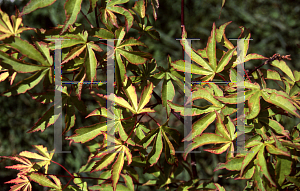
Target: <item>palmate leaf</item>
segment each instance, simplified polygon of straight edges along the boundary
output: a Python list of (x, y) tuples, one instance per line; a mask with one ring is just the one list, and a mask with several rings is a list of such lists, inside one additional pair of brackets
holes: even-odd
[(35, 148), (41, 155), (27, 151), (24, 151), (19, 154), (21, 156), (28, 158), (42, 160), (42, 161), (36, 163), (40, 166), (44, 166), (45, 168), (45, 172), (47, 175), (48, 167), (51, 162), (51, 160), (54, 154), (54, 152), (49, 153), (46, 147), (44, 147), (41, 145), (34, 145)]
[[(273, 181), (269, 171), (268, 166), (266, 162), (264, 154), (265, 148), (267, 148), (268, 152), (275, 155), (280, 155), (277, 157), (281, 158), (290, 156), (288, 153), (270, 144), (262, 143), (256, 140), (249, 142), (246, 144), (246, 148), (252, 147), (250, 151), (245, 157), (242, 163), (240, 174), (241, 176), (248, 165), (254, 158), (256, 156), (257, 156), (255, 160), (254, 161), (254, 165), (255, 163), (257, 169), (260, 169), (261, 172), (264, 177), (267, 178), (270, 183), (274, 186), (276, 186), (275, 182)], [(281, 147), (285, 149), (281, 144), (275, 137), (276, 142), (276, 146)], [(275, 169), (277, 168), (277, 173), (279, 169), (281, 164), (280, 161)], [(280, 179), (281, 185), (284, 180), (282, 176)], [(254, 179), (256, 179), (257, 174), (254, 174)], [(291, 171), (287, 170), (289, 171), (284, 173), (288, 173)], [(289, 164), (286, 165), (289, 166)]]
[(216, 122), (216, 129), (215, 133), (229, 140), (230, 142), (224, 144), (217, 148), (208, 149), (204, 150), (210, 152), (217, 154), (220, 154), (227, 150), (229, 148), (228, 153), (227, 151), (226, 159), (233, 158), (234, 145), (233, 142), (236, 138), (237, 136), (235, 133), (235, 126), (229, 116), (227, 116), (227, 120), (224, 121), (224, 117), (222, 113), (219, 114), (219, 113), (215, 111), (217, 117)]
[[(63, 59), (62, 64), (64, 64), (77, 57), (84, 52), (84, 59), (83, 61), (85, 69), (85, 76), (87, 79), (87, 81), (91, 81), (91, 82), (95, 80), (96, 76), (97, 61), (96, 56), (94, 51), (100, 52), (103, 51), (98, 45), (94, 44), (94, 42), (93, 41), (87, 42), (88, 35), (88, 31), (83, 31), (81, 35), (81, 33), (76, 34), (68, 34), (63, 36), (66, 40), (62, 41), (61, 46), (63, 48), (72, 47), (70, 46), (79, 45), (81, 46), (77, 46), (70, 51)], [(49, 48), (51, 49), (55, 49), (55, 43), (50, 43)]]
[(47, 70), (41, 70), (37, 72), (33, 75), (19, 82), (11, 88), (8, 90), (2, 93), (1, 95), (3, 95), (7, 97), (9, 97), (12, 95), (17, 95), (23, 93), (24, 93), (29, 90), (36, 86), (42, 79), (45, 76), (49, 69), (45, 69)]
[[(198, 89), (192, 92), (192, 97), (189, 97), (187, 103), (199, 99), (204, 99), (213, 104), (202, 107), (196, 106), (197, 105), (192, 105), (191, 112), (192, 116), (194, 116), (206, 113), (214, 112), (214, 110), (220, 111), (225, 105), (220, 102), (216, 99), (215, 99), (213, 94), (209, 92), (208, 91), (207, 89), (203, 88), (198, 88)], [(170, 101), (168, 101), (169, 106), (176, 112), (180, 112), (180, 115), (184, 116), (185, 115), (184, 111), (185, 107), (181, 105), (175, 104)], [(220, 91), (215, 88), (213, 88), (217, 91)], [(217, 92), (220, 93), (222, 92)]]
[(1, 158), (6, 158), (12, 160), (18, 161), (19, 162), (23, 164), (19, 164), (10, 166), (6, 166), (5, 168), (10, 169), (15, 169), (21, 171), (17, 174), (21, 175), (25, 174), (29, 172), (33, 172), (38, 170), (42, 166), (36, 165), (37, 164), (31, 162), (31, 161), (24, 157), (18, 156), (11, 156), (7, 157), (5, 156), (1, 156)]
[(141, 95), (140, 100), (138, 105), (137, 100), (137, 95), (135, 89), (135, 87), (131, 84), (127, 84), (127, 82), (129, 82), (128, 78), (126, 78), (123, 89), (131, 104), (131, 105), (125, 100), (121, 97), (117, 97), (116, 95), (113, 99), (114, 94), (112, 94), (109, 96), (105, 95), (97, 94), (99, 97), (103, 97), (109, 100), (114, 102), (118, 105), (130, 110), (133, 114), (138, 114), (146, 112), (156, 112), (152, 109), (148, 108), (144, 108), (145, 106), (150, 100), (153, 89), (153, 84), (151, 83), (148, 84), (144, 89)]
[(17, 184), (10, 187), (11, 189), (9, 190), (15, 191), (19, 190), (28, 191), (32, 191), (32, 187), (30, 182), (28, 178), (27, 177), (27, 176), (20, 174), (18, 174), (16, 179), (13, 179), (9, 181), (5, 182), (5, 184), (9, 184), (7, 183), (13, 184)]
[[(123, 57), (128, 61), (133, 64), (140, 65), (138, 64), (143, 64), (145, 63), (147, 59), (145, 58), (151, 58), (150, 54), (146, 53), (132, 50), (132, 46), (143, 46), (147, 47), (145, 44), (135, 39), (131, 38), (127, 40), (123, 40), (126, 33), (124, 27), (120, 27), (119, 29), (115, 31), (115, 39), (117, 39), (114, 51), (115, 57), (117, 63), (115, 71), (117, 84), (119, 89), (118, 88), (119, 91), (125, 80), (126, 73), (126, 69), (125, 64), (122, 58)], [(110, 54), (113, 54), (110, 52), (106, 53), (111, 56)]]
[(118, 28), (119, 28), (116, 18), (116, 17), (115, 13), (123, 15), (125, 18), (125, 24), (128, 32), (131, 27), (132, 27), (134, 18), (133, 17), (131, 13), (126, 9), (120, 6), (115, 6), (118, 4), (123, 4), (128, 2), (130, 0), (120, 0), (116, 1), (112, 0), (108, 0), (106, 4), (105, 8), (100, 9), (101, 14), (101, 18), (102, 22), (106, 25), (108, 24), (108, 19), (112, 24)]
[[(149, 132), (138, 144), (144, 147), (144, 148), (149, 146), (148, 145), (152, 142), (153, 142), (153, 146), (151, 151), (150, 152), (147, 157), (147, 161), (150, 165), (151, 166), (155, 165), (158, 161), (161, 155), (163, 148), (165, 148), (165, 152), (166, 158), (167, 163), (172, 164), (175, 162), (175, 149), (167, 135), (170, 135), (175, 142), (179, 142), (179, 135), (180, 135), (178, 131), (167, 126), (168, 120), (165, 124)], [(164, 140), (164, 145), (163, 143)]]
[(114, 119), (114, 124), (115, 132), (118, 132), (122, 141), (126, 141), (127, 139), (127, 143), (132, 144), (130, 145), (135, 145), (135, 144), (132, 140), (132, 139), (128, 137), (127, 133), (126, 133), (122, 123), (123, 119), (124, 119), (122, 114), (122, 110), (120, 109), (115, 108), (114, 110), (114, 114), (113, 115), (110, 111), (103, 107), (99, 108), (90, 113), (86, 118), (92, 116), (102, 116), (107, 118)]
[[(237, 57), (240, 58), (242, 58), (242, 60), (237, 59), (237, 60), (233, 62), (232, 68), (236, 67), (239, 64), (249, 61), (253, 59), (268, 59), (265, 57), (255, 53), (246, 55), (248, 51), (249, 45), (249, 43), (251, 36), (250, 32), (247, 30), (245, 30), (245, 27), (240, 27), (241, 29), (241, 33), (242, 35), (238, 38), (241, 39), (246, 39), (240, 44), (243, 45), (243, 51), (241, 57)], [(234, 46), (227, 38), (225, 34), (225, 27), (233, 21), (228, 21), (230, 22), (225, 23), (218, 28), (220, 29), (216, 29), (216, 38), (217, 42), (228, 49), (227, 53), (225, 54), (229, 54), (226, 57), (230, 55), (231, 54), (234, 54), (232, 55), (237, 56), (237, 51), (235, 50), (232, 52), (229, 52), (236, 48), (234, 48)], [(223, 68), (223, 64), (225, 65), (227, 65), (223, 63), (225, 61), (222, 61), (224, 58), (221, 59), (219, 63), (219, 68)], [(226, 58), (226, 62), (224, 63), (226, 63), (228, 58)], [(222, 64), (221, 65), (221, 60), (222, 62)]]
[[(0, 11), (0, 40), (2, 40), (8, 38), (12, 36), (20, 36), (20, 33), (27, 30), (34, 30), (34, 28), (27, 28), (23, 27), (19, 28), (21, 26), (23, 26), (22, 22), (22, 18), (20, 17), (21, 16), (17, 17), (14, 15), (11, 16), (12, 24), (11, 23), (7, 14), (1, 10)], [(18, 11), (17, 14), (19, 13)]]
[(8, 69), (12, 69), (16, 71), (16, 72), (23, 73), (28, 73), (37, 71), (42, 70), (48, 68), (47, 66), (36, 65), (34, 64), (29, 63), (22, 61), (19, 60), (9, 56), (9, 55), (1, 51), (0, 52), (0, 58), (3, 59), (0, 63), (0, 65), (4, 68)]
[(36, 49), (35, 47), (25, 40), (23, 40), (19, 37), (10, 37), (12, 38), (5, 39), (4, 42), (6, 44), (10, 47), (21, 53), (25, 56), (29, 58), (41, 63), (42, 66), (50, 66), (50, 65), (43, 55), (37, 50)]
[[(62, 89), (62, 102), (61, 106), (65, 108), (61, 109), (66, 111), (65, 120), (65, 126), (64, 133), (68, 132), (75, 124), (75, 106), (81, 113), (86, 114), (86, 107), (84, 103), (75, 96), (70, 96), (67, 91), (67, 87), (65, 85)], [(28, 132), (29, 133), (39, 131), (43, 132), (46, 128), (55, 123), (57, 119), (61, 116), (61, 113), (53, 115), (54, 113), (54, 106), (51, 106), (46, 112), (35, 124)], [(41, 93), (33, 94), (29, 93), (33, 99), (44, 104), (47, 103), (52, 103), (54, 100), (54, 91), (49, 91), (46, 93)]]
[[(128, 148), (124, 145), (118, 140), (115, 140), (116, 144), (115, 146), (109, 146), (108, 149), (104, 148), (100, 150), (100, 153), (96, 154), (94, 158), (95, 158), (101, 157), (101, 159), (95, 163), (91, 172), (98, 171), (102, 170), (109, 165), (115, 160), (114, 164), (112, 166), (111, 176), (113, 189), (115, 191), (117, 188), (117, 183), (118, 183), (121, 171), (122, 170), (124, 165), (125, 157), (126, 156), (128, 166), (129, 165), (130, 165), (132, 161), (132, 156)], [(117, 153), (118, 155), (117, 160), (116, 157)], [(104, 151), (106, 152), (101, 152)]]

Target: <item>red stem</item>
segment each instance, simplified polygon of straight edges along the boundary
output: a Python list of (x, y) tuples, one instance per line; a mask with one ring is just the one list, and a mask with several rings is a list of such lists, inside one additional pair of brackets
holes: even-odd
[(127, 141), (131, 135), (133, 131), (136, 126), (137, 122), (137, 115), (135, 115), (135, 124), (132, 129), (125, 142), (127, 142)]
[(68, 172), (69, 175), (70, 173), (71, 177), (73, 177), (74, 179), (74, 177), (65, 167), (58, 163), (52, 160), (50, 161), (60, 166), (67, 172)]
[[(110, 46), (110, 47), (115, 49), (115, 47), (107, 44), (103, 42), (102, 43), (99, 39), (99, 41), (94, 41), (100, 43), (101, 44)], [(105, 40), (104, 38), (103, 40)]]
[(64, 186), (62, 190), (64, 190), (70, 183), (73, 179), (74, 178), (70, 178), (70, 179), (66, 185)]
[(155, 121), (155, 122), (160, 128), (161, 125), (151, 116), (147, 113), (145, 114), (151, 118), (151, 119)]

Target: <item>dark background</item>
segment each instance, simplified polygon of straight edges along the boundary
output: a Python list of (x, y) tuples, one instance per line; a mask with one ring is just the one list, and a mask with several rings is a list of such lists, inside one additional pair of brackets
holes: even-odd
[[(257, 53), (269, 58), (276, 53), (283, 55), (290, 54), (292, 59), (286, 63), (293, 69), (300, 70), (299, 58), (300, 59), (298, 44), (300, 44), (299, 32), (300, 28), (300, 4), (295, 0), (259, 0), (247, 1), (227, 0), (219, 18), (219, 14), (221, 10), (221, 0), (186, 0), (185, 7), (185, 27), (189, 38), (200, 38), (200, 41), (193, 41), (193, 46), (196, 50), (205, 47), (212, 28), (212, 24), (216, 21), (216, 28), (227, 21), (234, 21), (226, 27), (227, 38), (237, 38), (241, 31), (238, 27), (242, 25), (251, 30), (251, 39), (248, 53)], [(35, 101), (27, 94), (23, 94), (16, 96), (8, 97), (0, 96), (0, 156), (7, 156), (17, 154), (25, 150), (34, 152), (31, 145), (40, 144), (46, 146), (49, 150), (53, 150), (53, 126), (48, 127), (43, 133), (38, 132), (30, 134), (26, 133), (38, 120), (50, 106), (41, 104)], [(179, 0), (161, 0), (158, 12), (158, 18), (154, 25), (161, 37), (161, 42), (145, 37), (141, 37), (141, 41), (148, 45), (147, 51), (151, 53), (156, 60), (158, 65), (167, 68), (167, 54), (174, 60), (182, 59), (182, 48), (177, 38), (181, 38), (181, 24), (180, 13), (181, 5)], [(241, 190), (245, 187), (246, 181), (217, 178), (220, 172), (213, 172), (218, 162), (225, 162), (224, 154), (216, 155), (206, 152), (196, 154), (198, 176), (202, 179), (209, 179), (213, 177), (214, 181), (219, 183), (228, 190)], [(30, 27), (47, 29), (64, 23), (65, 19), (63, 6), (66, 0), (59, 0), (50, 6), (37, 10), (23, 17), (23, 25)], [(88, 150), (82, 145), (73, 143), (70, 149), (67, 142), (63, 142), (65, 151), (71, 150), (72, 154), (55, 154), (53, 159), (67, 167), (70, 172), (76, 172), (85, 163), (88, 156)], [(16, 177), (17, 170), (6, 169), (3, 167), (17, 163), (6, 160), (0, 164), (0, 190), (9, 190), (9, 186), (2, 183)], [(11, 15), (15, 13), (15, 6), (21, 11), (30, 0), (12, 2), (5, 0), (0, 1), (1, 10)], [(76, 123), (74, 129), (98, 122), (95, 118), (86, 119), (76, 110)], [(88, 112), (92, 111), (97, 107), (91, 97), (83, 94), (83, 99), (88, 107)], [(58, 165), (52, 164), (48, 171), (55, 174), (68, 175)], [(245, 69), (251, 69), (263, 62), (258, 60), (245, 63)], [(287, 130), (300, 121), (298, 121), (284, 119), (283, 121)], [(82, 23), (86, 29), (91, 28), (80, 13), (77, 18), (77, 23)], [(3, 92), (10, 87), (8, 80), (0, 83), (0, 92)], [(34, 35), (34, 31), (25, 31), (21, 37), (31, 42), (30, 36)], [(86, 14), (89, 8), (89, 0), (83, 0), (82, 10)], [(24, 78), (31, 74), (17, 74), (14, 84)], [(93, 12), (87, 16), (95, 27), (96, 23)], [(151, 176), (145, 175), (140, 178), (142, 182), (148, 180)], [(30, 91), (37, 92), (42, 88), (42, 83), (37, 87)], [(134, 0), (129, 0), (128, 8), (133, 5)], [(158, 87), (154, 89), (159, 95), (161, 89)], [(152, 8), (146, 12), (152, 16)], [(150, 190), (150, 187), (144, 187), (140, 190)], [(66, 183), (68, 179), (63, 179), (61, 183)], [(182, 173), (181, 178), (189, 175)], [(174, 122), (175, 127), (181, 123)], [(230, 41), (235, 45), (236, 41)], [(42, 187), (34, 187), (34, 190)], [(132, 34), (138, 37), (137, 33)], [(268, 65), (263, 68), (270, 68)]]

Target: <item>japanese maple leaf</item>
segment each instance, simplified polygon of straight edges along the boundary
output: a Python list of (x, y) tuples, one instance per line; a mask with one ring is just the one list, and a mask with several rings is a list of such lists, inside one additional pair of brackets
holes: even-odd
[(20, 190), (25, 191), (32, 191), (32, 187), (30, 182), (26, 176), (21, 174), (18, 174), (18, 177), (15, 179), (13, 179), (9, 181), (5, 182), (5, 184), (11, 183), (12, 184), (16, 184), (12, 186), (9, 188), (11, 188), (10, 191), (16, 191)]

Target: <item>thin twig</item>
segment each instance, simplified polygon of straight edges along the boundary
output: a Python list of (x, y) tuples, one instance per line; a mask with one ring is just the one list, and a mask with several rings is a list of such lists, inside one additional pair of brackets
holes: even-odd
[(81, 9), (80, 11), (81, 13), (90, 25), (92, 29), (93, 28), (95, 28), (93, 26), (86, 16), (82, 11)]
[(99, 23), (99, 22), (97, 14), (97, 5), (95, 8), (95, 15), (97, 28), (100, 28)]
[(282, 56), (281, 55), (276, 53), (277, 54), (275, 54), (263, 63), (262, 64), (258, 66), (254, 69), (249, 72), (248, 71), (248, 75), (250, 75), (258, 69), (267, 64), (270, 62), (274, 61), (275, 60), (280, 60), (284, 59), (291, 60), (290, 55)]

